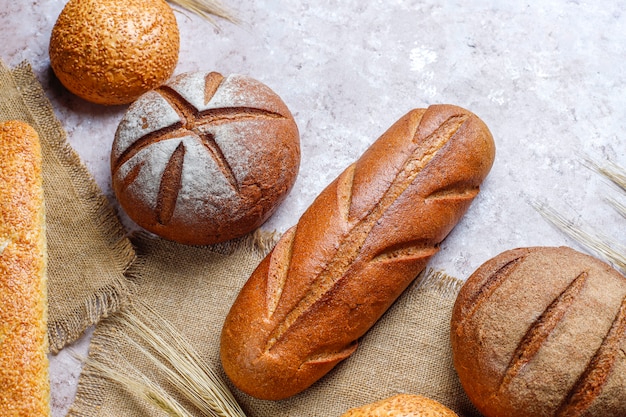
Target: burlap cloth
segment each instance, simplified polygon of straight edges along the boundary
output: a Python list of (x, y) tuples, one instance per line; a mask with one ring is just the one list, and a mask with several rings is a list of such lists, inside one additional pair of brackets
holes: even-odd
[[(139, 234), (128, 241), (120, 224), (88, 173), (65, 141), (65, 136), (27, 63), (11, 71), (3, 67), (0, 76), (0, 114), (3, 119), (18, 118), (32, 123), (42, 135), (50, 252), (49, 283), (51, 338), (58, 349), (71, 340), (86, 327), (120, 308), (133, 309), (133, 301), (146, 303), (177, 328), (225, 381), (218, 358), (219, 336), (224, 318), (243, 283), (274, 243), (274, 237), (260, 233), (210, 247), (190, 247)], [(348, 408), (372, 402), (402, 392), (426, 395), (443, 403), (463, 417), (478, 416), (464, 394), (452, 366), (449, 339), (449, 322), (453, 303), (462, 282), (443, 273), (422, 274), (361, 341), (357, 351), (309, 389), (291, 399), (275, 402), (254, 399), (231, 387), (236, 398), (249, 417), (312, 416), (338, 416)], [(69, 416), (161, 416), (166, 415), (123, 387), (105, 378), (94, 368), (86, 364), (81, 375), (76, 398)], [(110, 319), (104, 319), (97, 324), (90, 346), (89, 359), (111, 359), (123, 370), (127, 367), (137, 369), (173, 393), (154, 365), (118, 336), (126, 331)]]
[(29, 64), (25, 61), (11, 70), (0, 61), (0, 121), (16, 119), (25, 121), (35, 128), (40, 136), (43, 155), (44, 192), (46, 204), (47, 241), (48, 247), (49, 335), (51, 351), (56, 352), (82, 335), (86, 328), (98, 322), (101, 318), (118, 309), (128, 296), (127, 283), (124, 273), (134, 258), (133, 248), (109, 203), (77, 155), (69, 145), (63, 127), (55, 117), (53, 110)]

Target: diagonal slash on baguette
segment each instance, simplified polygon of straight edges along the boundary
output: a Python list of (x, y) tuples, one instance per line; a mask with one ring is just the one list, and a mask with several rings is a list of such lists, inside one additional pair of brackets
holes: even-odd
[[(337, 283), (359, 255), (362, 247), (371, 230), (394, 202), (411, 184), (423, 168), (436, 156), (438, 151), (443, 148), (469, 118), (466, 113), (450, 117), (422, 142), (406, 160), (405, 164), (376, 205), (362, 218), (356, 219), (351, 216), (351, 201), (355, 164), (346, 169), (338, 180), (338, 201), (342, 202), (339, 208), (346, 232), (341, 244), (326, 268), (317, 275), (312, 286), (315, 290), (308, 291), (271, 334), (265, 348), (269, 352), (275, 344), (302, 315)], [(296, 231), (296, 226), (288, 231), (280, 244), (273, 253), (269, 271), (267, 296), (269, 316), (273, 314), (279, 301), (289, 268), (291, 253), (291, 247)], [(438, 247), (420, 245), (410, 242), (406, 248), (393, 248), (373, 258), (373, 262), (391, 258), (398, 259), (403, 256), (416, 257), (429, 257), (438, 251)], [(479, 190), (447, 190), (431, 198), (436, 198), (460, 196), (472, 200)], [(354, 350), (355, 346), (347, 351), (347, 356)], [(420, 129), (418, 124), (414, 137)]]
[(320, 193), (292, 229), (288, 230), (250, 276), (227, 315), (221, 334), (220, 356), (225, 372), (237, 387), (248, 394), (265, 400), (280, 400), (301, 392), (354, 352), (362, 336), (371, 328), (423, 270), (442, 242), (466, 212), (493, 164), (495, 153), (495, 143), (486, 125), (471, 112), (453, 105), (434, 105), (424, 109), (412, 109), (393, 124), (351, 165)]

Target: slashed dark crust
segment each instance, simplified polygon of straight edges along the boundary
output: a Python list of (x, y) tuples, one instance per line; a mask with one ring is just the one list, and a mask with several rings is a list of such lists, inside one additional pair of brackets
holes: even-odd
[(358, 340), (379, 318), (419, 273), (469, 206), (492, 165), (494, 154), (493, 140), (486, 126), (474, 115), (459, 107), (443, 105), (411, 111), (397, 122), (318, 196), (296, 225), (283, 236), (273, 251), (260, 265), (243, 288), (226, 320), (222, 334), (221, 356), (225, 371), (240, 389), (258, 398), (279, 399), (296, 394), (309, 386), (354, 352)]
[[(111, 157), (111, 168), (115, 193), (121, 205), (129, 216), (142, 227), (165, 238), (187, 244), (211, 244), (239, 237), (255, 229), (271, 216), (293, 186), (299, 166), (300, 156), (298, 129), (290, 112), (280, 98), (266, 86), (247, 77), (229, 78), (213, 71), (204, 75), (204, 84), (196, 86), (203, 98), (200, 106), (176, 89), (187, 79), (197, 74), (183, 74), (135, 102), (118, 128)], [(238, 105), (239, 97), (232, 95), (229, 102), (205, 108), (222, 90), (231, 89), (234, 85), (241, 89), (241, 95), (247, 96), (246, 105)], [(176, 146), (163, 161), (147, 166), (154, 156), (164, 152), (160, 144), (176, 141)], [(155, 129), (159, 112), (170, 111), (177, 115), (176, 121)], [(216, 166), (207, 178), (201, 178), (203, 170), (210, 164)], [(223, 181), (227, 184), (227, 190), (213, 190), (211, 185)], [(158, 189), (157, 195), (146, 197), (143, 192), (155, 185)], [(190, 152), (191, 140), (199, 145), (200, 151)], [(237, 132), (227, 136), (220, 126), (225, 126)], [(125, 135), (134, 136), (132, 143), (123, 144)], [(238, 147), (242, 153), (225, 150), (224, 146), (231, 148)], [(205, 181), (205, 187), (189, 184)], [(247, 166), (245, 173), (240, 166)], [(126, 171), (124, 166), (133, 166)]]
[(506, 251), (483, 264), (467, 281), (461, 291), (454, 307), (451, 328), (451, 338), (455, 367), (468, 396), (486, 417), (511, 416), (528, 417), (543, 416), (570, 417), (599, 415), (614, 417), (626, 415), (625, 357), (626, 331), (626, 278), (599, 260), (566, 247), (556, 248), (532, 247)]

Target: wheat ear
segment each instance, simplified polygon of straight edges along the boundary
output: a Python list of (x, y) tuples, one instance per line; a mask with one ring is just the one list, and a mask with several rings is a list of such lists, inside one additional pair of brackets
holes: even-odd
[(122, 312), (115, 318), (124, 329), (128, 331), (127, 341), (131, 343), (157, 367), (167, 378), (172, 385), (193, 405), (206, 415), (217, 417), (245, 417), (245, 414), (222, 379), (197, 353), (188, 341), (168, 322), (152, 309), (145, 305), (129, 311)]
[(218, 17), (234, 23), (238, 23), (238, 21), (228, 9), (218, 0), (167, 0), (171, 3), (175, 4), (200, 16), (212, 23), (216, 24), (214, 17)]

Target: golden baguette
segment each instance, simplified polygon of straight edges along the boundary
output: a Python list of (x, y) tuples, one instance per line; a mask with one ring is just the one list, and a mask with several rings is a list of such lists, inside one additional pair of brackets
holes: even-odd
[(37, 132), (26, 123), (17, 121), (0, 123), (0, 408), (2, 416), (50, 416), (50, 395), (47, 352), (48, 348), (47, 333), (46, 260), (45, 221), (41, 163), (41, 150)]
[(374, 324), (426, 266), (428, 261), (439, 249), (440, 244), (467, 210), (492, 166), (495, 155), (495, 143), (485, 123), (468, 110), (453, 105), (434, 105), (424, 109), (413, 109), (395, 123), (317, 197), (294, 226), (283, 235), (272, 251), (258, 266), (240, 292), (225, 320), (221, 336), (220, 356), (225, 373), (241, 391), (261, 399), (278, 400), (297, 394), (312, 384), (355, 351), (360, 339)]

